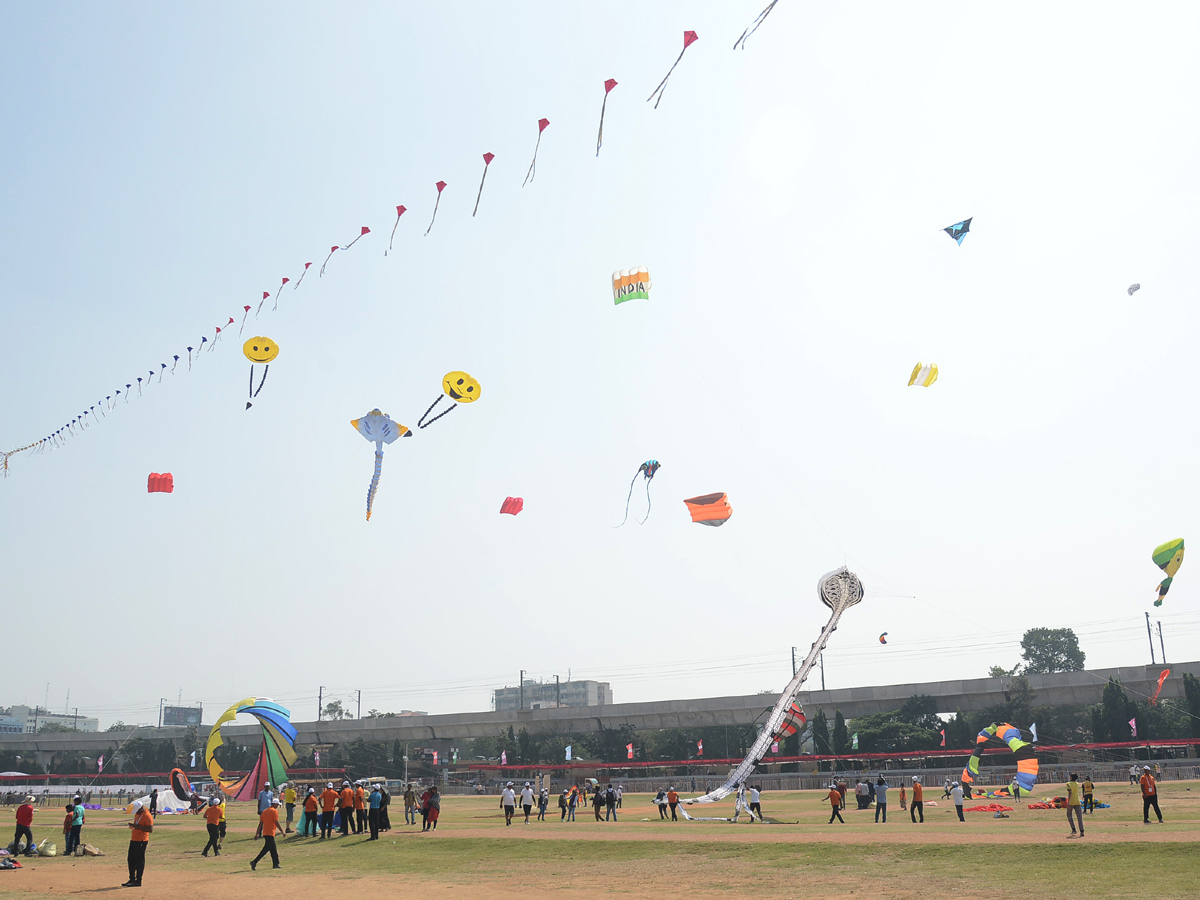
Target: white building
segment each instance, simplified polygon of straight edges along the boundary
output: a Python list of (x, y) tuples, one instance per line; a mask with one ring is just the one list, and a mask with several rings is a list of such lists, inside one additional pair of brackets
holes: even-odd
[(40, 707), (31, 708), (23, 705), (15, 705), (6, 710), (0, 709), (0, 716), (4, 717), (7, 724), (12, 722), (23, 723), (23, 733), (32, 734), (44, 729), (45, 725), (54, 725), (83, 732), (95, 732), (99, 731), (97, 718), (74, 714), (60, 714), (52, 713)]

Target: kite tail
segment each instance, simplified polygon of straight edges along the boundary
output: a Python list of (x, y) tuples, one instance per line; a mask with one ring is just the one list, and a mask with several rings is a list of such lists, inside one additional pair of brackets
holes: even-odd
[(656, 110), (662, 97), (670, 75), (681, 60), (686, 50), (686, 46), (677, 59), (658, 86), (647, 99), (648, 102), (658, 96), (658, 98), (655, 102), (654, 107)]
[(319, 277), (323, 277), (324, 272), (326, 268), (328, 262), (332, 256), (333, 253), (340, 248), (336, 247), (332, 247), (328, 255), (322, 265), (319, 271)]
[(307, 264), (300, 277), (296, 282), (293, 289), (298, 289), (299, 286), (306, 274), (308, 269)]
[(639, 523), (641, 526), (648, 518), (650, 514), (651, 508), (650, 483), (652, 479), (647, 478), (646, 483), (647, 509), (646, 515)]
[[(263, 376), (258, 389), (254, 393), (251, 397), (256, 398), (261, 390), (265, 382), (269, 368), (269, 363), (264, 368)], [(251, 388), (252, 386), (252, 372), (251, 374)]]
[(430, 406), (422, 417), (418, 424), (419, 428), (423, 429), (434, 422), (448, 414), (458, 407), (452, 404), (448, 409), (426, 422), (425, 418), (443, 398), (444, 395), (439, 395), (437, 399)]
[(276, 292), (274, 296), (273, 305), (272, 311), (277, 311), (278, 305), (278, 299), (284, 285), (281, 286)]
[(603, 101), (596, 147), (596, 156), (598, 157), (602, 145), (603, 137), (603, 130), (604, 120), (607, 98), (607, 93), (606, 93)]
[(354, 245), (366, 232), (361, 233), (356, 237), (348, 244), (340, 248), (343, 250), (348, 249)]
[[(488, 169), (488, 167), (485, 163), (485, 165), (483, 174), (477, 195), (476, 203), (472, 215), (475, 218), (478, 208)], [(540, 141), (540, 134), (539, 139)]]
[(524, 187), (526, 183), (534, 179), (536, 174), (536, 158), (540, 142), (541, 132), (539, 132), (531, 165), (523, 182), (522, 187)]
[(752, 23), (752, 25), (745, 30), (733, 46), (733, 49), (738, 49), (740, 44), (741, 49), (745, 49), (745, 42), (748, 37), (752, 36), (774, 8), (778, 0), (772, 0), (760, 13)]
[(440, 191), (435, 202), (435, 207), (431, 221), (425, 233), (426, 237), (431, 230), (434, 223), (440, 202)]
[(623, 526), (626, 522), (628, 518), (629, 508), (632, 494), (632, 490), (637, 478), (641, 473), (641, 469), (636, 473), (631, 483), (628, 495), (627, 496), (627, 503), (624, 517), (621, 524), (613, 527), (619, 528)]
[(389, 239), (389, 244), (388, 249), (384, 252), (386, 257), (392, 248), (395, 234), (398, 227), (400, 216), (398, 215), (394, 224), (393, 230)]
[(377, 449), (375, 455), (375, 467), (373, 476), (368, 489), (367, 498), (366, 520), (370, 521), (372, 510), (373, 501), (379, 486), (383, 456), (382, 445), (377, 442)]

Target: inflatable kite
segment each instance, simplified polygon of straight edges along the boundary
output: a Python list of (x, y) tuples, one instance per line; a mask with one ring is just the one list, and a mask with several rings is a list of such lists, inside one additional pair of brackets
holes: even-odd
[(515, 516), (523, 510), (523, 498), (515, 497), (507, 497), (503, 503), (500, 512), (502, 514), (507, 514)]
[[(418, 428), (423, 429), (447, 414), (457, 408), (457, 404), (470, 403), (478, 399), (481, 393), (481, 387), (478, 381), (467, 373), (462, 371), (454, 371), (447, 373), (443, 380), (443, 394), (438, 396), (418, 422)], [(427, 421), (426, 419), (434, 409), (447, 395), (455, 402), (450, 407)]]
[(931, 386), (938, 379), (938, 368), (936, 364), (924, 365), (918, 361), (913, 370), (907, 386), (912, 386), (917, 385), (925, 387)]
[(379, 485), (383, 456), (383, 444), (390, 444), (400, 437), (408, 437), (412, 435), (411, 429), (392, 420), (376, 408), (364, 416), (350, 421), (352, 426), (366, 439), (375, 443), (375, 467), (373, 476), (368, 488), (366, 506), (366, 521), (371, 519), (373, 501)]
[(169, 774), (169, 781), (172, 791), (177, 798), (182, 801), (190, 801), (193, 789), (191, 784), (183, 770), (178, 768), (173, 768)]
[(173, 475), (170, 473), (150, 473), (148, 477), (148, 493), (160, 492), (169, 493), (173, 493)]
[(1129, 286), (1127, 290), (1128, 294), (1131, 298), (1136, 291), (1140, 290), (1141, 286), (1140, 283), (1134, 283)]
[(692, 518), (692, 522), (709, 526), (718, 527), (724, 524), (731, 516), (732, 510), (725, 493), (718, 492), (686, 499), (684, 502)]
[[(268, 337), (260, 336), (255, 336), (246, 341), (243, 347), (244, 356), (252, 362), (250, 373), (250, 397), (245, 406), (246, 411), (252, 406), (252, 400), (256, 398), (264, 385), (270, 362), (274, 361), (279, 351), (278, 345)], [(257, 390), (254, 389), (254, 363), (262, 363), (264, 367), (261, 381)]]
[[(268, 699), (249, 697), (228, 708), (218, 719), (209, 736), (205, 751), (205, 761), (210, 775), (224, 793), (233, 800), (243, 801), (254, 800), (265, 782), (276, 785), (285, 780), (287, 767), (295, 763), (297, 757), (294, 747), (297, 731), (290, 723), (290, 711)], [(237, 781), (225, 781), (223, 770), (213, 754), (223, 744), (220, 730), (222, 725), (235, 719), (238, 714), (250, 714), (258, 720), (262, 730), (260, 754), (251, 770)]]
[(602, 108), (596, 148), (596, 156), (598, 157), (602, 144), (605, 109), (608, 95), (614, 87), (618, 84), (616, 80), (609, 78), (604, 83), (605, 92), (602, 104)]
[(638, 522), (643, 525), (650, 513), (650, 483), (661, 464), (656, 460), (648, 460), (642, 463), (632, 480), (627, 498), (627, 503), (624, 520), (617, 527), (622, 527), (626, 522), (628, 518), (629, 507), (633, 488), (639, 475), (643, 475), (646, 483), (647, 507), (647, 513), (645, 518)]
[(648, 299), (648, 292), (652, 285), (647, 268), (641, 267), (639, 268), (615, 271), (612, 277), (612, 286), (615, 306), (633, 299)]
[(806, 717), (798, 701), (793, 701), (786, 713), (782, 722), (772, 736), (772, 745), (801, 731), (806, 725)]
[(699, 38), (695, 31), (685, 31), (683, 48), (680, 54), (660, 83), (647, 99), (647, 102), (654, 100), (656, 95), (658, 99), (655, 102), (654, 107), (656, 110), (662, 97), (669, 78), (672, 73), (681, 60), (688, 47)]
[(1168, 575), (1158, 586), (1158, 597), (1154, 602), (1154, 606), (1161, 606), (1176, 573), (1180, 567), (1184, 556), (1184, 539), (1180, 538), (1163, 544), (1154, 549), (1152, 556), (1153, 562)]
[[(549, 120), (545, 118), (541, 118), (538, 122), (538, 135), (532, 160), (526, 176), (522, 186), (531, 181), (536, 177), (536, 160), (542, 134), (549, 124)], [(485, 164), (485, 176), (486, 174), (486, 162)]]
[(1010, 724), (998, 724), (993, 724), (984, 729), (977, 735), (975, 747), (961, 776), (961, 780), (964, 785), (970, 784), (978, 777), (981, 754), (990, 740), (998, 740), (1007, 744), (1017, 760), (1017, 770), (1012, 785), (1031, 792), (1037, 780), (1039, 765), (1033, 744), (1022, 740), (1020, 730)]
[(1164, 684), (1165, 680), (1170, 676), (1170, 669), (1165, 669), (1160, 672), (1156, 689), (1150, 700), (1150, 705), (1157, 705), (1157, 700)]
[(888, 643), (886, 639), (888, 633), (884, 631), (879, 637), (879, 642), (886, 645)]
[(943, 229), (949, 236), (956, 240), (957, 244), (961, 246), (964, 238), (969, 231), (972, 217), (954, 224)]

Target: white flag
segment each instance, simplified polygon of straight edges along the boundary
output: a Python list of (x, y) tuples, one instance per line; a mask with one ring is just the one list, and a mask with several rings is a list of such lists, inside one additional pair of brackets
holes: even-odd
[(196, 768), (196, 752), (194, 749), (191, 754), (190, 768)]
[(565, 749), (565, 761), (572, 761), (572, 745), (567, 745)]
[(1030, 729), (1034, 742), (1038, 742), (1038, 735), (1036, 723), (1031, 723)]

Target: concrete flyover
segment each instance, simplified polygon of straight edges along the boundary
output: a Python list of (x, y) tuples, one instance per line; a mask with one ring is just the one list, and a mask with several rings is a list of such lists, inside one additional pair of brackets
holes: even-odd
[[(296, 723), (299, 745), (340, 745), (358, 740), (418, 744), (497, 736), (511, 726), (517, 731), (524, 727), (531, 733), (590, 733), (629, 724), (638, 730), (753, 724), (777, 700), (778, 694), (755, 695), (621, 704), (581, 708), (560, 708)], [(847, 719), (896, 709), (915, 694), (934, 697), (941, 712), (976, 711), (1004, 703), (1007, 678), (981, 678), (801, 692), (800, 700), (810, 717), (822, 708), (830, 718), (839, 709)], [(1162, 665), (1098, 669), (1028, 677), (1040, 707), (1098, 703), (1109, 676), (1116, 677), (1133, 700), (1141, 700), (1153, 694)], [(86, 753), (115, 746), (133, 733), (123, 732), (0, 735), (0, 750), (34, 752), (47, 761), (53, 752)], [(1164, 698), (1183, 697), (1182, 675), (1187, 672), (1200, 678), (1200, 662), (1170, 663), (1171, 675), (1160, 694)], [(225, 725), (221, 734), (253, 744), (261, 733), (256, 725)], [(182, 739), (186, 733), (183, 727), (141, 728), (139, 736), (151, 740)]]

